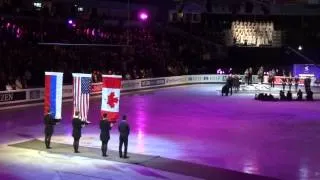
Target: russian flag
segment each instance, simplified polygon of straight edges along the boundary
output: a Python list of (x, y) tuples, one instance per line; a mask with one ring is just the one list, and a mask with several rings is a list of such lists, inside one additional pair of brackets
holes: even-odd
[(62, 99), (63, 76), (63, 73), (57, 72), (45, 72), (45, 83), (44, 102), (44, 108), (45, 114), (49, 111), (50, 111), (55, 119), (61, 119)]

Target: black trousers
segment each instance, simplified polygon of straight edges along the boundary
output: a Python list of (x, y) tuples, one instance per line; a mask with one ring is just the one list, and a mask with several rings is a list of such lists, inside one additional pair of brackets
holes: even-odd
[(253, 82), (253, 76), (251, 74), (249, 77), (248, 84), (252, 84)]
[(286, 84), (282, 84), (283, 88), (283, 91), (285, 91)]
[(275, 79), (273, 77), (270, 81), (270, 86), (273, 87), (275, 86)]
[(228, 86), (229, 92), (231, 96), (233, 92), (233, 88), (232, 85), (230, 86)]
[(307, 92), (311, 91), (311, 89), (310, 85), (305, 85), (305, 92)]
[(49, 149), (50, 145), (52, 134), (50, 134), (46, 133), (45, 136), (45, 143), (47, 149), (48, 147)]
[(80, 137), (78, 138), (79, 137), (75, 138), (74, 136), (73, 148), (74, 146), (74, 152), (78, 152), (79, 146)]
[[(122, 155), (125, 155), (123, 156), (126, 157), (127, 155), (128, 140), (128, 137), (121, 137), (120, 135), (119, 140), (119, 156), (122, 157)], [(124, 154), (123, 154), (122, 153), (122, 147), (124, 144)]]
[(108, 140), (104, 141), (102, 141), (101, 149), (103, 157), (104, 156), (108, 155), (107, 154)]

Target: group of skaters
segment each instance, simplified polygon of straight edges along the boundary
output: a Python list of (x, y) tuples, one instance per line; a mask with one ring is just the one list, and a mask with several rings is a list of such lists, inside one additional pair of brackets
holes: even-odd
[[(291, 72), (289, 72), (287, 76), (284, 72), (281, 79), (281, 81), (282, 89), (279, 94), (280, 100), (283, 101), (291, 101), (293, 100), (292, 95), (292, 86), (294, 86), (297, 96), (296, 100), (300, 101), (303, 100), (303, 93), (299, 87), (299, 83), (301, 79), (297, 76), (293, 77)], [(305, 90), (306, 96), (306, 100), (311, 101), (313, 100), (313, 93), (311, 89), (311, 77), (307, 77), (303, 79), (304, 83)], [(255, 99), (259, 100), (268, 101), (273, 101), (278, 99), (274, 98), (271, 94), (267, 94), (259, 93), (261, 94), (256, 95)], [(272, 69), (272, 70), (268, 72), (268, 81), (272, 89), (275, 85), (275, 78), (276, 74), (277, 74), (275, 69)], [(261, 79), (261, 84), (263, 81), (263, 67), (260, 67), (259, 71), (258, 72), (258, 78)], [(288, 90), (285, 94), (286, 89), (287, 85), (288, 86)]]
[[(292, 76), (292, 73), (290, 72), (286, 75), (283, 71), (282, 75), (281, 80), (282, 89), (280, 99), (283, 100), (292, 100), (292, 87), (294, 86), (295, 91), (297, 94), (297, 100), (302, 100), (303, 94), (301, 90), (297, 88), (299, 88), (299, 83), (301, 79), (297, 76)], [(226, 80), (226, 84), (222, 87), (222, 96), (227, 96), (230, 94), (231, 96), (233, 92), (233, 88), (237, 93), (239, 91), (242, 80), (240, 76), (238, 75), (229, 75)], [(262, 66), (258, 69), (257, 74), (258, 83), (263, 84), (264, 80), (264, 76), (267, 75), (268, 77), (268, 84), (269, 82), (271, 88), (275, 87), (276, 76), (277, 76), (281, 75), (278, 70), (272, 69), (266, 73), (264, 70), (264, 66), (263, 68)], [(311, 90), (311, 79), (311, 77), (304, 78), (304, 85), (307, 96), (306, 95), (307, 100), (312, 100), (313, 93)], [(252, 85), (253, 83), (253, 69), (254, 68), (250, 67), (245, 70), (244, 75), (244, 83), (248, 85)], [(265, 100), (272, 100), (274, 99), (272, 95), (270, 94), (263, 94), (263, 93), (256, 96), (256, 99)], [(288, 86), (288, 90), (287, 95), (285, 95), (285, 91)]]
[[(122, 158), (129, 158), (127, 155), (128, 142), (128, 138), (130, 133), (130, 127), (127, 121), (127, 117), (124, 115), (122, 119), (119, 123), (118, 126), (118, 130), (120, 134), (119, 137), (119, 157)], [(102, 118), (99, 125), (100, 131), (101, 148), (102, 156), (104, 157), (108, 157), (107, 153), (108, 143), (110, 139), (110, 131), (114, 125), (114, 123), (109, 122), (108, 117), (107, 119), (107, 114), (103, 114)], [(90, 122), (81, 120), (79, 116), (79, 112), (75, 112), (75, 115), (72, 121), (72, 125), (73, 129), (72, 134), (74, 140), (73, 143), (74, 153), (80, 153), (79, 150), (79, 144), (82, 133), (82, 128), (89, 124), (90, 124)], [(51, 149), (50, 142), (51, 144), (51, 138), (54, 132), (54, 127), (59, 121), (54, 119), (53, 114), (49, 111), (48, 111), (44, 118), (45, 129), (44, 134), (45, 132), (45, 145), (47, 149)], [(122, 148), (124, 144), (124, 153), (122, 153)]]
[[(286, 94), (285, 91), (281, 90), (279, 94), (279, 99), (274, 97), (273, 95), (269, 93), (270, 94), (264, 93), (256, 94), (255, 97), (256, 100), (265, 101), (279, 101), (277, 100), (284, 101), (293, 101), (291, 100), (302, 101), (303, 99), (303, 93), (300, 88), (297, 92), (297, 96), (296, 99), (293, 99), (292, 92), (288, 90)], [(311, 90), (306, 92), (306, 100), (309, 101), (313, 101), (313, 92)]]
[(238, 90), (239, 92), (241, 81), (241, 79), (239, 75), (229, 75), (226, 80), (226, 84), (222, 87), (222, 96), (228, 96), (229, 94), (232, 95), (233, 93), (233, 88), (237, 94)]
[[(283, 76), (281, 79), (282, 89), (280, 92), (280, 100), (286, 101), (285, 100), (289, 101), (293, 100), (292, 95), (292, 87), (294, 84), (295, 90), (296, 94), (297, 92), (297, 96), (296, 100), (300, 101), (303, 100), (303, 93), (299, 87), (300, 78), (297, 76), (293, 77), (291, 73), (290, 71), (288, 76), (287, 77), (284, 73)], [(306, 96), (306, 100), (311, 101), (313, 100), (313, 93), (311, 89), (311, 78), (309, 77), (307, 77), (303, 79)], [(288, 86), (288, 90), (286, 94), (285, 92), (286, 90), (286, 86)]]
[[(235, 92), (238, 92), (240, 88), (240, 84), (243, 82), (242, 78), (238, 75), (229, 75), (226, 80), (226, 84), (223, 86), (222, 91), (222, 96), (224, 95), (228, 96), (229, 94), (231, 95), (233, 94), (233, 90), (234, 88)], [(246, 69), (244, 73), (244, 83), (249, 85), (253, 84), (253, 69), (254, 68), (250, 67)], [(261, 83), (263, 83), (264, 74), (263, 69), (261, 66), (258, 72), (258, 78)]]

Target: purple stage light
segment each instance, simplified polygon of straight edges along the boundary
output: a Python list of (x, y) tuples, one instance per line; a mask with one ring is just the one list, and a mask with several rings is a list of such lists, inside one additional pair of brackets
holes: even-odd
[(140, 12), (139, 15), (140, 20), (143, 20), (144, 21), (148, 19), (148, 14), (144, 12)]

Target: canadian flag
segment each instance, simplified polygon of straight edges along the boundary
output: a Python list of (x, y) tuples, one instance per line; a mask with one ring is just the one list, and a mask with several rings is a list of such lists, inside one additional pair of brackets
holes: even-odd
[(119, 117), (119, 111), (120, 97), (120, 93), (122, 76), (112, 75), (104, 75), (102, 76), (103, 82), (102, 94), (101, 113), (102, 115), (106, 113), (109, 121), (112, 122), (116, 122)]

